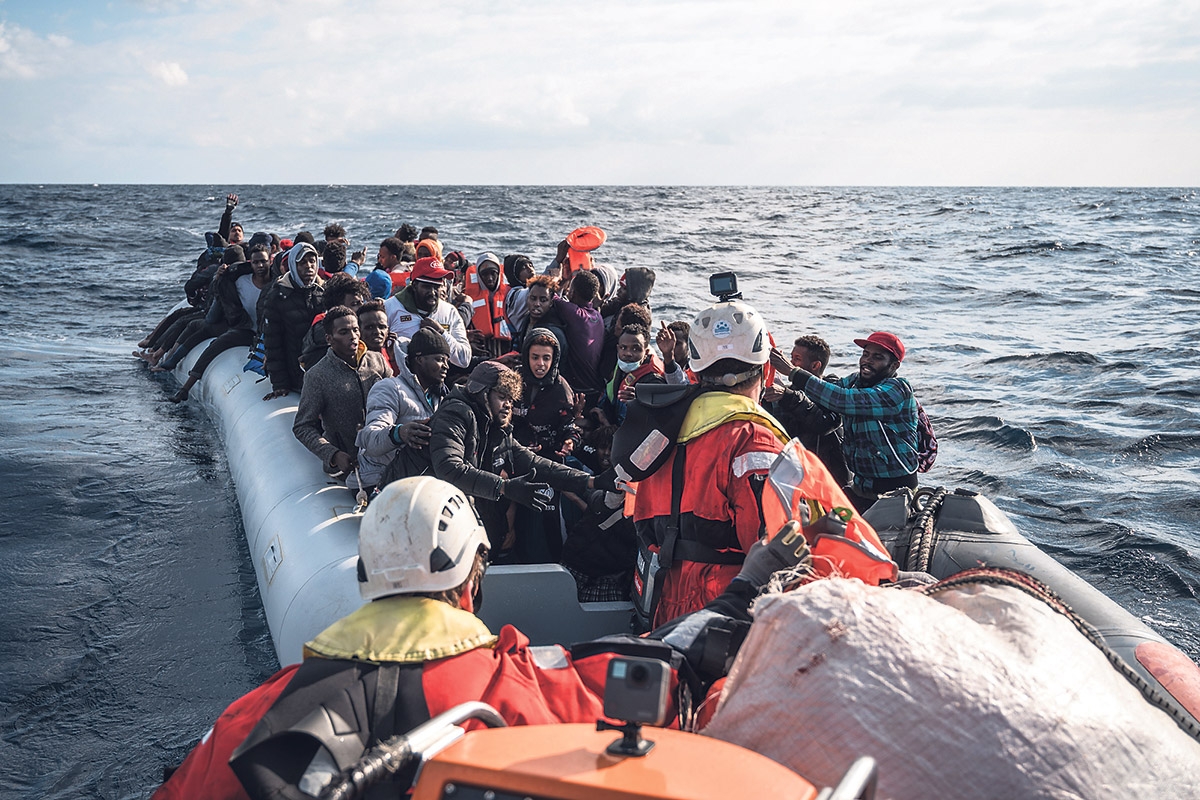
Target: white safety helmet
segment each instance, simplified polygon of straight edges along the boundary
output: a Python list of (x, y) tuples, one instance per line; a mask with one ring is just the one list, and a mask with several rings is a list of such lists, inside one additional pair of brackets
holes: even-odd
[(697, 373), (724, 359), (734, 359), (750, 365), (762, 365), (768, 362), (771, 353), (767, 328), (758, 312), (748, 304), (738, 301), (718, 302), (701, 311), (692, 324), (689, 337), (690, 368)]
[(479, 546), (488, 547), (487, 534), (474, 507), (462, 491), (450, 484), (430, 476), (405, 478), (387, 485), (369, 505), (361, 521), (358, 544), (358, 573), (360, 593), (366, 601), (395, 594), (445, 591), (458, 587), (469, 577)]

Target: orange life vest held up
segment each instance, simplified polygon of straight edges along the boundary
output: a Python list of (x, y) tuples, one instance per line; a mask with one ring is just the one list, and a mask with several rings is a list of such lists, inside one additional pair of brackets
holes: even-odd
[(577, 270), (591, 270), (594, 264), (591, 252), (600, 247), (606, 241), (606, 235), (603, 230), (595, 226), (585, 226), (576, 229), (566, 236), (566, 240), (568, 244), (568, 259), (561, 263), (561, 270), (559, 278), (559, 286), (566, 286), (571, 275)]

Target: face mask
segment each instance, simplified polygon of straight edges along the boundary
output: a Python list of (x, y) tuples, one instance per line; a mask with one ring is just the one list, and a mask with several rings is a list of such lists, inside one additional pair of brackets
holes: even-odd
[(618, 360), (617, 365), (622, 372), (629, 373), (641, 366), (641, 361), (628, 361)]

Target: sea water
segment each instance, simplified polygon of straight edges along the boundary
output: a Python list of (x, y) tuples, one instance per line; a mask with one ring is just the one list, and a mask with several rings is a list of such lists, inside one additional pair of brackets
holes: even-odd
[(609, 235), (597, 258), (616, 267), (651, 266), (659, 276), (651, 299), (656, 320), (690, 319), (708, 301), (707, 274), (731, 269), (785, 350), (796, 335), (818, 333), (833, 346), (832, 373), (852, 373), (859, 351), (851, 341), (875, 330), (893, 330), (909, 348), (903, 368), (936, 427), (941, 453), (922, 483), (974, 489), (992, 498), (1030, 539), (1200, 660), (1200, 312), (1200, 197), (1194, 189), (1029, 189), (670, 187), (48, 186), (0, 186), (0, 241), (6, 262), (0, 289), (0, 490), (3, 500), (0, 554), (0, 796), (33, 798), (142, 797), (158, 784), (163, 766), (178, 763), (225, 705), (276, 670), (223, 450), (206, 418), (192, 407), (165, 402), (176, 387), (170, 375), (152, 375), (129, 352), (180, 296), (208, 231), (216, 229), (228, 190), (243, 198), (234, 216), (245, 228), (289, 235), (339, 221), (372, 263), (380, 241), (404, 222), (438, 227), (446, 250), (529, 254), (537, 265), (547, 264), (565, 233), (582, 224), (600, 225)]

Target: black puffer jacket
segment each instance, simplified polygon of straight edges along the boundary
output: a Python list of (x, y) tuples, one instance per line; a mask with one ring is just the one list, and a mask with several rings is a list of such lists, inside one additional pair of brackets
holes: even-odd
[(285, 274), (264, 291), (259, 311), (264, 315), (262, 334), (266, 354), (265, 366), (274, 390), (300, 391), (303, 383), (303, 373), (300, 361), (303, 340), (316, 314), (323, 310), (323, 284), (319, 281), (311, 287), (299, 288), (294, 286), (290, 275)]
[(431, 418), (431, 437), (429, 452), (434, 476), (453, 484), (467, 494), (479, 498), (495, 500), (500, 498), (503, 480), (499, 474), (502, 470), (512, 477), (523, 476), (536, 468), (536, 481), (547, 483), (557, 489), (580, 493), (587, 492), (588, 473), (539, 457), (512, 438), (511, 427), (500, 427), (493, 422), (482, 395), (468, 394), (462, 386), (452, 391)]
[(511, 427), (500, 427), (493, 422), (486, 404), (486, 393), (468, 394), (463, 387), (457, 387), (441, 404), (431, 418), (431, 439), (428, 449), (420, 454), (431, 459), (433, 475), (452, 484), (475, 499), (475, 505), (494, 546), (498, 547), (507, 528), (503, 505), (497, 502), (502, 496), (502, 471), (510, 477), (524, 476), (536, 469), (535, 481), (547, 483), (556, 489), (582, 494), (587, 493), (588, 473), (542, 458), (518, 443), (512, 436)]
[[(524, 389), (522, 397), (513, 405), (513, 432), (516, 439), (527, 447), (537, 447), (540, 455), (557, 460), (556, 454), (568, 439), (579, 445), (580, 434), (574, 423), (574, 394), (566, 380), (560, 376), (561, 347), (551, 331), (541, 327), (530, 330), (522, 347), (520, 371)], [(553, 356), (552, 366), (541, 380), (534, 376), (528, 366), (531, 342), (539, 334), (543, 334), (552, 342)]]

